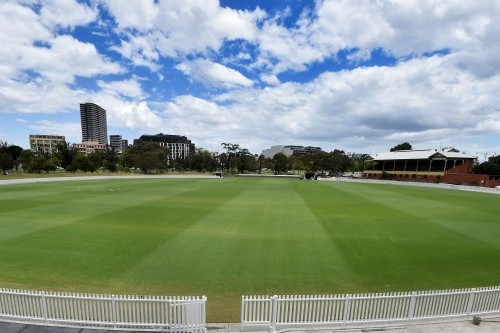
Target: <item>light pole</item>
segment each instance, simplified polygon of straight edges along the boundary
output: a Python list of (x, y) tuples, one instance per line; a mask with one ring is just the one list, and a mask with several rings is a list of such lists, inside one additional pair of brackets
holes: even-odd
[(490, 154), (487, 152), (476, 152), (476, 154), (480, 154), (484, 156), (484, 161), (482, 162), (486, 162), (487, 156)]

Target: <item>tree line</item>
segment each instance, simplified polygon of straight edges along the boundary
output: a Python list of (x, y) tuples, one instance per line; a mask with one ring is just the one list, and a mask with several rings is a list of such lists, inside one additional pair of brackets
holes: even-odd
[[(282, 153), (278, 153), (271, 158), (250, 153), (249, 149), (243, 148), (238, 144), (228, 143), (221, 143), (223, 153), (213, 153), (199, 149), (183, 159), (171, 159), (169, 149), (156, 143), (139, 141), (128, 147), (120, 154), (109, 146), (105, 149), (92, 152), (86, 156), (78, 152), (73, 146), (68, 143), (59, 144), (54, 152), (46, 152), (42, 150), (35, 152), (0, 140), (0, 168), (5, 175), (8, 170), (21, 170), (33, 173), (49, 172), (61, 169), (71, 172), (79, 171), (92, 173), (100, 169), (107, 170), (111, 172), (122, 171), (139, 171), (143, 173), (162, 173), (168, 170), (207, 172), (221, 171), (227, 173), (245, 173), (272, 172), (277, 174), (307, 172), (326, 174), (337, 174), (349, 171), (360, 171), (364, 169), (367, 155), (348, 154), (341, 150), (336, 149), (330, 152), (320, 151), (308, 154), (288, 156)], [(473, 173), (500, 175), (500, 156), (494, 156), (474, 167)], [(391, 151), (403, 149), (412, 149), (411, 145), (406, 142), (391, 148)]]
[(203, 172), (213, 172), (218, 170), (228, 173), (247, 173), (269, 171), (277, 174), (304, 171), (326, 173), (339, 173), (347, 171), (361, 171), (363, 167), (363, 158), (347, 155), (344, 151), (336, 149), (330, 153), (321, 151), (305, 155), (294, 155), (290, 156), (280, 153), (271, 158), (267, 158), (262, 155), (253, 154), (247, 149), (232, 143), (221, 143), (223, 152), (219, 154), (199, 149), (183, 159), (169, 159), (169, 149), (156, 143), (139, 141), (124, 149), (122, 155), (110, 147), (103, 150), (97, 150), (85, 156), (68, 143), (59, 144), (53, 152), (46, 152), (41, 150), (36, 152), (0, 141), (0, 167), (4, 174), (11, 169), (35, 173), (49, 172), (61, 169), (71, 172), (79, 171), (92, 173), (99, 169), (104, 169), (111, 172), (137, 170), (144, 173), (162, 173), (170, 169)]

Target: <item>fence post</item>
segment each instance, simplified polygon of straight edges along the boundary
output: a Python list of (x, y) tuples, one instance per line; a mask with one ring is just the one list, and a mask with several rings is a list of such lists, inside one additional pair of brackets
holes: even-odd
[(201, 323), (203, 327), (203, 331), (206, 332), (206, 309), (207, 297), (203, 295), (202, 298), (202, 303), (201, 312), (202, 310), (201, 317)]
[(416, 298), (417, 300), (416, 293), (417, 292), (412, 292), (408, 313), (408, 322), (409, 322), (413, 319), (416, 303)]
[(343, 317), (344, 327), (348, 326), (347, 325), (347, 323), (350, 319), (350, 315), (351, 299), (351, 294), (347, 294), (344, 308), (344, 313)]
[(48, 319), (47, 302), (45, 291), (42, 291), (41, 294), (42, 316), (45, 322), (47, 323)]
[(271, 297), (272, 303), (272, 308), (271, 327), (271, 332), (276, 332), (277, 328), (276, 329), (277, 321), (277, 313), (278, 307), (277, 303), (278, 297), (279, 296), (275, 295)]
[(472, 288), (470, 293), (469, 296), (466, 313), (467, 313), (467, 315), (466, 319), (471, 319), (472, 309), (474, 301), (476, 290), (476, 288)]
[(116, 307), (116, 300), (115, 295), (112, 295), (112, 307), (111, 312), (112, 310), (111, 317), (112, 315), (113, 328), (116, 328), (116, 320), (117, 316)]

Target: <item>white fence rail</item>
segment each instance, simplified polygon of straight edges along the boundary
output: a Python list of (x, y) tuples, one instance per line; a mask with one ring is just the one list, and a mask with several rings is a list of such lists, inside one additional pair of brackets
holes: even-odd
[(202, 333), (206, 331), (206, 297), (172, 296), (142, 296), (87, 294), (36, 291), (5, 289), (0, 289), (0, 320), (7, 321), (48, 325), (85, 327), (90, 328), (129, 329), (149, 331), (188, 332)]
[(412, 182), (408, 181), (379, 180), (377, 179), (353, 178), (334, 177), (329, 178), (318, 178), (318, 180), (325, 181), (349, 182), (356, 183), (368, 183), (379, 184), (394, 185), (405, 186), (424, 187), (431, 188), (450, 189), (468, 191), (485, 193), (500, 194), (500, 189), (498, 188), (482, 187), (478, 186), (460, 185), (441, 183)]
[(323, 327), (342, 328), (406, 324), (413, 322), (433, 322), (454, 319), (471, 319), (473, 315), (486, 316), (500, 315), (500, 287), (487, 287), (483, 288), (411, 292), (364, 294), (284, 296), (242, 296), (241, 320), (242, 330), (262, 329), (267, 328), (274, 332), (280, 329), (309, 326), (314, 327)]

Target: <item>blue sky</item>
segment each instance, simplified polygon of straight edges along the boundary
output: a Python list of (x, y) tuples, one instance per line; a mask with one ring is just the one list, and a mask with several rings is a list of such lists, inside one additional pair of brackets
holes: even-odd
[(163, 133), (185, 135), (199, 147), (221, 152), (220, 142), (236, 143), (256, 154), (276, 144), (314, 145), (329, 151), (335, 149), (363, 153), (379, 153), (407, 140), (417, 149), (453, 146), (482, 158), (500, 153), (500, 29), (500, 1), (383, 0), (379, 1), (225, 0), (145, 0), (141, 1), (103, 0), (76, 1), (72, 0), (5, 0), (0, 3), (0, 90), (0, 140), (28, 148), (28, 134), (64, 134), (68, 142), (80, 142), (79, 103), (88, 101), (99, 104), (108, 111), (108, 134), (120, 134), (130, 141), (144, 134)]

